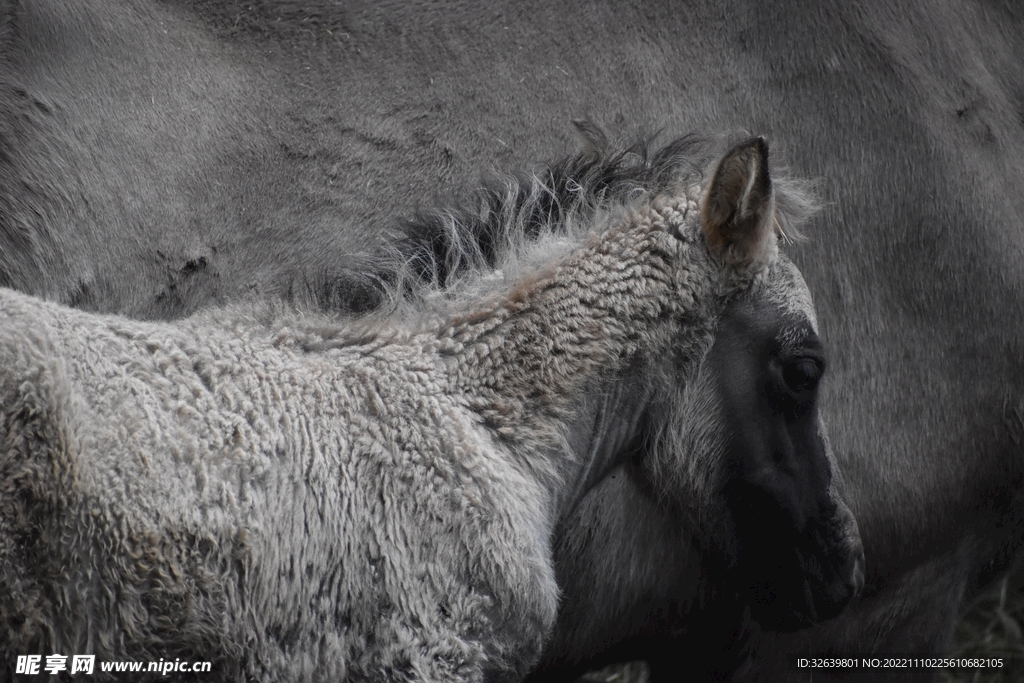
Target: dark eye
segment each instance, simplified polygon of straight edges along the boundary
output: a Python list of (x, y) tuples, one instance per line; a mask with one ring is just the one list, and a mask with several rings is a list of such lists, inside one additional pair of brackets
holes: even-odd
[(823, 374), (823, 368), (821, 362), (812, 358), (805, 357), (792, 360), (785, 364), (782, 371), (783, 378), (789, 390), (798, 394), (813, 391), (816, 387)]

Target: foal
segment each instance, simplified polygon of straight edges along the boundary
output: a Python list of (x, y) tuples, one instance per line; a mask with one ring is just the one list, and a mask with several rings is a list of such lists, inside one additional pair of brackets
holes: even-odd
[[(521, 239), (506, 250), (501, 270), (465, 279), (413, 311), (348, 319), (265, 306), (237, 306), (170, 323), (147, 323), (77, 311), (0, 289), (0, 578), (0, 655), (9, 667), (24, 654), (94, 654), (102, 660), (208, 660), (213, 668), (201, 680), (464, 681), (520, 679), (534, 663), (556, 620), (559, 596), (552, 559), (553, 529), (581, 496), (638, 443), (671, 431), (682, 444), (692, 416), (671, 407), (690, 388), (701, 392), (700, 373), (727, 305), (754, 289), (781, 301), (804, 297), (804, 283), (776, 251), (774, 203), (764, 140), (753, 139), (726, 154), (702, 194), (681, 184), (666, 193), (611, 206), (582, 204), (562, 217), (564, 231)], [(813, 522), (835, 532), (823, 562), (836, 568), (843, 601), (855, 590), (860, 550), (855, 524), (842, 504), (816, 508)], [(691, 482), (714, 480), (722, 459), (698, 458), (683, 464)], [(696, 511), (726, 506), (725, 493), (696, 486), (688, 493)], [(812, 447), (810, 454), (822, 487), (829, 487), (827, 464)]]

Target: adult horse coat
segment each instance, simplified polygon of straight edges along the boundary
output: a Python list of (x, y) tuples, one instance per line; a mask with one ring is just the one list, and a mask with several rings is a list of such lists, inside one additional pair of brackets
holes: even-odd
[(836, 620), (792, 635), (769, 635), (696, 607), (702, 564), (637, 465), (628, 465), (588, 495), (558, 551), (563, 623), (548, 652), (549, 671), (571, 671), (615, 656), (665, 657), (665, 664), (772, 680), (792, 678), (784, 652), (944, 652), (960, 605), (1006, 568), (1021, 544), (1024, 501), (1020, 493), (1024, 431), (1024, 254), (1022, 250), (1024, 125), (1024, 18), (1018, 5), (966, 1), (818, 3), (787, 6), (752, 2), (532, 4), (489, 4), (473, 11), (458, 3), (357, 6), (318, 2), (0, 2), (0, 282), (76, 306), (146, 317), (178, 316), (205, 304), (257, 292), (310, 297), (326, 305), (353, 305), (338, 277), (378, 239), (379, 218), (408, 210), (433, 191), (444, 195), (479, 175), (482, 159), (517, 168), (576, 146), (565, 122), (587, 115), (611, 127), (616, 138), (662, 130), (762, 131), (799, 174), (823, 178), (827, 205), (818, 231), (794, 252), (816, 298), (823, 335), (835, 358), (821, 404), (866, 543), (867, 593)]

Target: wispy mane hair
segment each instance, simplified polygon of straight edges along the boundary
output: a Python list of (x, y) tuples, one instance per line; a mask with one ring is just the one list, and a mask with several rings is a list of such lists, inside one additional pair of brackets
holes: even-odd
[[(399, 226), (397, 237), (378, 260), (376, 276), (384, 300), (401, 307), (402, 302), (420, 302), (437, 296), (450, 297), (455, 292), (478, 292), (472, 283), (499, 279), (507, 282), (516, 272), (557, 254), (607, 223), (608, 217), (642, 204), (660, 194), (686, 192), (701, 184), (708, 169), (714, 145), (704, 138), (690, 134), (655, 147), (655, 136), (646, 137), (625, 148), (612, 148), (602, 130), (590, 123), (578, 121), (576, 125), (584, 140), (582, 151), (531, 173), (494, 177), (473, 194), (472, 200), (453, 210), (422, 212)], [(809, 186), (801, 181), (773, 177), (777, 227), (789, 240), (801, 238), (801, 225), (818, 210)]]

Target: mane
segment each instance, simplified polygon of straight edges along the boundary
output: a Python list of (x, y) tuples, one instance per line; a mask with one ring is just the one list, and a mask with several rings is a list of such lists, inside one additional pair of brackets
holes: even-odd
[(604, 223), (597, 216), (639, 204), (659, 194), (699, 182), (705, 165), (705, 141), (695, 136), (682, 136), (655, 150), (648, 138), (622, 149), (610, 148), (602, 131), (579, 121), (577, 127), (585, 137), (584, 150), (528, 174), (511, 174), (489, 180), (459, 209), (421, 213), (401, 225), (393, 256), (409, 290), (416, 295), (438, 290), (449, 291), (473, 277), (511, 269), (541, 242), (570, 244), (599, 229)]
[[(414, 219), (402, 223), (375, 276), (383, 295), (377, 304), (387, 301), (400, 308), (432, 299), (479, 295), (484, 286), (510, 282), (516, 275), (568, 249), (588, 235), (601, 230), (610, 219), (661, 194), (686, 192), (701, 184), (709, 164), (711, 145), (707, 139), (690, 134), (656, 147), (653, 136), (643, 138), (626, 147), (611, 147), (604, 132), (590, 122), (578, 121), (574, 123), (585, 141), (581, 151), (528, 174), (514, 174), (490, 179), (460, 208), (419, 213)], [(819, 208), (807, 183), (773, 175), (777, 229), (785, 240), (803, 239), (801, 227)]]
[[(418, 212), (412, 219), (400, 222), (388, 244), (372, 255), (354, 256), (343, 277), (304, 283), (305, 291), (289, 292), (289, 299), (307, 302), (310, 308), (347, 314), (349, 324), (361, 317), (371, 330), (383, 319), (398, 317), (411, 319), (449, 307), (457, 300), (471, 300), (511, 284), (519, 276), (567, 252), (587, 236), (602, 231), (614, 220), (661, 194), (693, 193), (702, 183), (718, 144), (692, 133), (657, 146), (652, 135), (624, 147), (612, 147), (601, 129), (588, 122), (576, 121), (584, 142), (579, 152), (531, 172), (494, 176), (453, 209)], [(772, 179), (776, 199), (775, 216), (779, 236), (790, 241), (802, 238), (801, 226), (819, 209), (808, 182), (788, 178), (775, 168)]]

